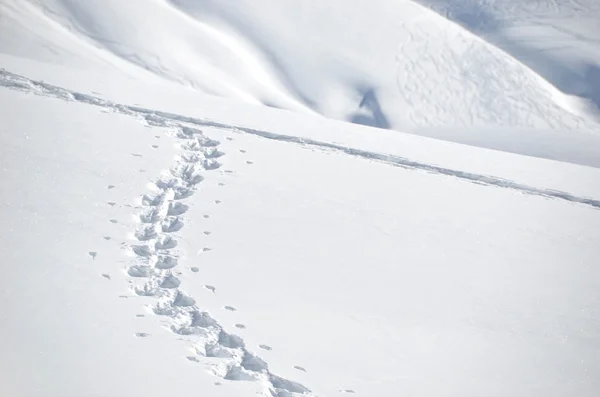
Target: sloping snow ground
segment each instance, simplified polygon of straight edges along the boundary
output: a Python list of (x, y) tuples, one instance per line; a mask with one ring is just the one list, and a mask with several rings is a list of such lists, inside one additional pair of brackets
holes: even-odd
[[(309, 118), (305, 124), (283, 112), (256, 108), (251, 112), (257, 120), (269, 118), (270, 130), (228, 126), (228, 120), (203, 120), (204, 109), (184, 115), (119, 104), (3, 72), (1, 98), (8, 116), (2, 123), (2, 168), (3, 172), (2, 217), (7, 222), (2, 253), (6, 281), (1, 291), (7, 306), (2, 318), (2, 385), (11, 395), (36, 396), (157, 395), (197, 392), (228, 396), (260, 393), (334, 395), (339, 393), (417, 395), (595, 395), (599, 386), (598, 245), (600, 170), (449, 144), (409, 136), (330, 122), (317, 131)], [(190, 98), (170, 99), (165, 106), (185, 108)], [(288, 131), (305, 131), (303, 139), (287, 136)], [(435, 153), (435, 165), (423, 161)], [(390, 140), (372, 140), (380, 133)], [(339, 141), (327, 143), (328, 133)], [(494, 169), (494, 176), (479, 173)]]
[(571, 106), (576, 113), (578, 105), (582, 112), (589, 111), (596, 115), (600, 104), (600, 50), (598, 46), (600, 35), (598, 20), (600, 13), (600, 3), (592, 0), (546, 1), (536, 0), (524, 2), (520, 1), (489, 1), (421, 0), (420, 2), (458, 23), (508, 52), (540, 75), (565, 94), (565, 106)]
[[(600, 2), (593, 0), (567, 0), (557, 1), (535, 0), (525, 1), (497, 0), (417, 0), (422, 4), (429, 7), (436, 12), (457, 23), (509, 54), (555, 87), (555, 99), (560, 106), (575, 114), (586, 115), (597, 122), (600, 118), (600, 34)], [(540, 133), (519, 131), (519, 140), (562, 140), (562, 145), (569, 144), (569, 139), (578, 139), (576, 134), (570, 134), (562, 139), (548, 131)], [(485, 146), (483, 137), (475, 131), (467, 131), (459, 141), (465, 143)], [(496, 133), (502, 141), (491, 144), (498, 148), (507, 149), (515, 139), (510, 132)], [(421, 134), (444, 139), (449, 134), (442, 129), (437, 131), (433, 130), (426, 132), (420, 131)]]
[[(197, 393), (221, 396), (445, 395), (450, 396), (596, 396), (600, 387), (600, 240), (600, 169), (575, 164), (599, 165), (593, 112), (573, 114), (556, 101), (556, 91), (531, 70), (458, 26), (411, 2), (356, 2), (354, 9), (336, 2), (308, 6), (293, 2), (238, 1), (235, 8), (206, 1), (93, 2), (1, 0), (0, 5), (0, 141), (2, 245), (0, 249), (4, 279), (0, 294), (5, 306), (0, 318), (0, 394), (15, 396), (156, 396)], [(324, 119), (320, 115), (435, 134), (442, 125), (448, 140), (478, 139), (473, 144), (566, 161), (551, 161)], [(552, 141), (541, 149), (529, 134)]]
[[(55, 63), (81, 66), (103, 72), (118, 71), (146, 84), (159, 80), (250, 103), (263, 104), (365, 124), (426, 135), (467, 144), (588, 165), (599, 166), (595, 152), (600, 145), (595, 71), (600, 63), (597, 43), (599, 10), (594, 0), (563, 3), (544, 30), (544, 40), (562, 45), (552, 53), (552, 62), (540, 55), (535, 62), (523, 55), (541, 50), (528, 44), (501, 45), (509, 41), (497, 39), (502, 51), (457, 24), (412, 1), (354, 0), (351, 7), (343, 0), (306, 4), (297, 1), (243, 0), (232, 4), (209, 0), (147, 0), (89, 2), (78, 0), (1, 0), (2, 26), (7, 33), (0, 38), (0, 45), (5, 53)], [(527, 21), (547, 22), (535, 13), (545, 4), (562, 3), (535, 1), (525, 7), (514, 1), (504, 15), (513, 25), (488, 17), (489, 25), (504, 33), (502, 26), (513, 28), (529, 14)], [(584, 14), (588, 19), (586, 37), (564, 38), (563, 32)], [(537, 30), (515, 28), (512, 35), (531, 41)], [(445, 10), (463, 2), (423, 1)], [(571, 73), (564, 65), (575, 53), (579, 56)], [(489, 6), (469, 1), (473, 14)], [(504, 8), (503, 3), (492, 3), (494, 10)], [(572, 42), (582, 42), (574, 52)]]

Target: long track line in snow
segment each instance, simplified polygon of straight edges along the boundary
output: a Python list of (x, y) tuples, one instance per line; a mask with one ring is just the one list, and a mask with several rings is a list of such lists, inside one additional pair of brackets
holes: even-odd
[(211, 314), (198, 307), (196, 300), (182, 289), (180, 280), (171, 271), (179, 265), (180, 258), (177, 253), (177, 232), (184, 227), (184, 214), (189, 210), (184, 201), (195, 193), (198, 185), (203, 181), (202, 172), (219, 168), (220, 164), (216, 159), (224, 154), (218, 150), (219, 142), (206, 137), (200, 130), (170, 123), (165, 119), (147, 117), (146, 121), (149, 125), (176, 129), (176, 137), (182, 150), (174, 166), (153, 184), (153, 193), (142, 196), (143, 209), (139, 217), (139, 226), (135, 232), (136, 245), (132, 246), (134, 259), (128, 269), (128, 274), (132, 277), (146, 280), (133, 288), (137, 295), (157, 298), (158, 302), (150, 307), (155, 314), (170, 318), (170, 328), (175, 334), (194, 336), (193, 346), (197, 355), (187, 356), (190, 361), (199, 361), (199, 357), (216, 358), (218, 363), (213, 370), (214, 375), (226, 380), (241, 381), (258, 381), (265, 385), (264, 396), (283, 397), (298, 395), (311, 396), (309, 389), (299, 383), (277, 376), (270, 371), (266, 362), (248, 350), (244, 341), (241, 337), (227, 332)]
[(567, 192), (536, 187), (498, 177), (468, 172), (415, 161), (399, 156), (363, 150), (327, 142), (281, 134), (240, 126), (191, 117), (134, 106), (125, 105), (105, 100), (95, 96), (79, 93), (46, 83), (29, 79), (23, 76), (0, 69), (0, 85), (7, 88), (65, 100), (75, 101), (105, 108), (124, 114), (141, 117), (146, 120), (160, 120), (163, 125), (189, 125), (203, 127), (215, 127), (250, 134), (268, 139), (299, 144), (342, 153), (405, 168), (458, 178), (470, 182), (488, 186), (510, 189), (526, 194), (567, 201), (600, 209), (600, 200), (592, 198), (576, 196)]

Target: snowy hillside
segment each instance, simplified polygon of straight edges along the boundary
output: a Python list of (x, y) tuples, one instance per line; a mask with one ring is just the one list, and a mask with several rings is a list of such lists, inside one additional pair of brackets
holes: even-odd
[(266, 105), (445, 139), (495, 149), (572, 162), (599, 165), (589, 148), (600, 146), (600, 125), (598, 69), (600, 54), (598, 49), (600, 9), (596, 1), (560, 2), (537, 0), (522, 6), (520, 1), (498, 2), (423, 0), (423, 5), (411, 1), (353, 0), (351, 6), (343, 0), (307, 4), (292, 0), (239, 0), (234, 3), (209, 0), (106, 0), (93, 2), (78, 0), (1, 0), (3, 32), (0, 43), (4, 53), (101, 73), (125, 75), (145, 84), (171, 84), (245, 102)]
[[(0, 395), (32, 397), (153, 396), (180, 395), (300, 397), (363, 396), (597, 396), (600, 387), (600, 139), (597, 74), (600, 63), (600, 28), (592, 22), (600, 12), (595, 2), (501, 2), (332, 0), (327, 2), (174, 0), (0, 0), (0, 161), (3, 276), (0, 339)], [(586, 20), (573, 27), (573, 16)]]

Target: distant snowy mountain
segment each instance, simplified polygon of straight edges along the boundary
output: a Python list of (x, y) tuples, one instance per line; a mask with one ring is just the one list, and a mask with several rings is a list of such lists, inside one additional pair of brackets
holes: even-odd
[(600, 141), (598, 72), (600, 63), (600, 8), (595, 1), (328, 1), (324, 2), (175, 0), (0, 0), (0, 179), (2, 301), (6, 304), (0, 319), (0, 395), (23, 397), (161, 396), (182, 395), (298, 397), (365, 396), (596, 396), (600, 387), (600, 239)]

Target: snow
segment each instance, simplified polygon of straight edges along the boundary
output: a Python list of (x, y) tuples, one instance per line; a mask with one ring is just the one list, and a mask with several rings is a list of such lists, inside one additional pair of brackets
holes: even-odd
[(529, 67), (557, 88), (562, 94), (565, 105), (575, 112), (589, 113), (597, 119), (600, 105), (600, 85), (598, 63), (600, 53), (597, 44), (600, 34), (597, 25), (597, 20), (600, 13), (600, 4), (593, 0), (549, 1), (532, 1), (528, 2), (512, 1), (453, 1), (421, 0), (424, 4), (473, 31), (506, 51)]
[[(0, 152), (3, 285), (0, 294), (5, 307), (0, 318), (0, 393), (17, 396), (156, 396), (197, 393), (224, 396), (446, 395), (451, 396), (595, 396), (600, 388), (599, 240), (600, 177), (597, 122), (593, 107), (570, 109), (560, 101), (570, 94), (589, 104), (594, 100), (593, 83), (587, 92), (566, 89), (498, 38), (502, 29), (488, 30), (457, 17), (458, 3), (365, 1), (310, 3), (238, 0), (234, 7), (211, 1), (0, 1), (0, 36)], [(530, 8), (474, 2), (471, 11), (485, 10), (523, 42), (534, 37), (523, 27), (534, 22), (546, 26), (541, 1)], [(596, 13), (593, 2), (578, 1), (551, 8), (552, 28), (565, 25), (568, 16)], [(577, 52), (573, 62), (596, 62), (593, 40), (570, 39), (571, 52), (552, 49), (553, 60)], [(595, 25), (581, 27), (591, 36)]]
[[(104, 74), (124, 75), (146, 84), (182, 86), (252, 104), (260, 104), (423, 135), (500, 150), (567, 161), (597, 165), (589, 148), (599, 145), (597, 66), (600, 60), (597, 44), (598, 30), (594, 22), (600, 15), (594, 0), (573, 2), (554, 7), (555, 2), (537, 1), (523, 7), (519, 2), (487, 2), (423, 1), (424, 6), (412, 1), (354, 0), (351, 8), (343, 0), (307, 5), (294, 1), (236, 1), (235, 8), (222, 2), (187, 0), (155, 1), (134, 0), (126, 2), (111, 0), (91, 3), (78, 0), (3, 0), (0, 5), (6, 17), (2, 22), (11, 35), (3, 35), (0, 42), (5, 53), (53, 63), (75, 65)], [(540, 131), (545, 131), (544, 150), (535, 147)], [(525, 137), (522, 145), (514, 145), (515, 137), (507, 129)], [(450, 17), (452, 21), (428, 9), (428, 5)], [(573, 29), (571, 20), (586, 20)], [(558, 50), (544, 43), (557, 43)]]

